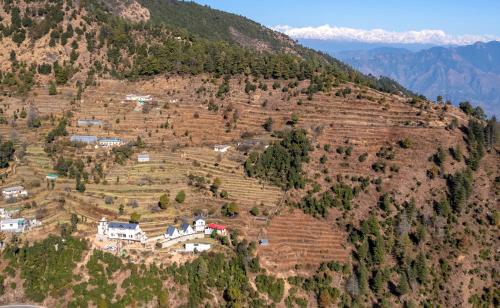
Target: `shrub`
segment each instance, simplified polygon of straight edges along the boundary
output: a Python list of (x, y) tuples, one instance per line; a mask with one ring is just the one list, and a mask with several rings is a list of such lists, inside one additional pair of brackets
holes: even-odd
[(227, 217), (231, 217), (235, 216), (239, 214), (239, 208), (235, 202), (229, 202), (231, 203), (226, 203), (221, 209), (221, 214)]
[(57, 90), (56, 85), (53, 81), (51, 81), (49, 87), (49, 95), (55, 95), (57, 94)]
[(136, 212), (133, 212), (130, 217), (130, 220), (128, 220), (132, 223), (139, 223), (139, 222), (141, 215)]
[(257, 206), (253, 206), (250, 211), (250, 214), (254, 216), (258, 216), (259, 214), (259, 210)]
[(183, 203), (185, 201), (186, 195), (184, 191), (182, 190), (178, 192), (175, 199), (177, 203)]
[(228, 193), (226, 190), (222, 190), (220, 193), (220, 197), (224, 199), (227, 199), (229, 194)]
[(158, 206), (162, 209), (166, 209), (169, 205), (170, 203), (169, 196), (170, 198), (169, 194), (162, 194), (158, 203)]
[(410, 148), (412, 144), (411, 140), (409, 138), (405, 138), (401, 140), (398, 143), (401, 148), (406, 149)]
[(265, 124), (264, 122), (263, 127), (266, 131), (271, 132), (272, 132), (273, 128), (273, 120), (270, 116), (268, 119), (267, 117)]
[(366, 153), (361, 154), (358, 158), (359, 163), (360, 162), (363, 162), (367, 159), (368, 155), (368, 153), (364, 152)]

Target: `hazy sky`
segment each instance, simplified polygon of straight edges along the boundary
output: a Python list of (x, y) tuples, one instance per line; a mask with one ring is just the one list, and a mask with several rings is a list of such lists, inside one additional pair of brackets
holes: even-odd
[[(361, 0), (243, 0), (195, 0), (201, 4), (206, 4), (214, 8), (239, 14), (271, 27), (281, 26), (280, 30), (296, 38), (342, 39), (352, 37), (356, 40), (365, 41), (382, 41), (387, 40), (409, 42), (425, 42), (429, 41), (466, 43), (470, 41), (500, 39), (500, 0)], [(440, 30), (427, 32), (421, 30)], [(383, 31), (372, 31), (378, 29)]]

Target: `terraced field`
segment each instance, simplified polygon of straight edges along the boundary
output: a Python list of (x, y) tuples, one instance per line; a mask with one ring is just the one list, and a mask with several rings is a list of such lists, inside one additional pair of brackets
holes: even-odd
[(297, 210), (274, 217), (268, 226), (263, 229), (259, 237), (269, 239), (269, 246), (259, 246), (258, 253), (264, 266), (272, 271), (280, 273), (292, 273), (296, 270), (295, 265), (300, 265), (306, 268), (315, 269), (320, 263), (332, 261), (343, 262), (348, 261), (349, 251), (345, 244), (345, 234), (339, 231), (334, 230), (328, 223), (313, 218)]

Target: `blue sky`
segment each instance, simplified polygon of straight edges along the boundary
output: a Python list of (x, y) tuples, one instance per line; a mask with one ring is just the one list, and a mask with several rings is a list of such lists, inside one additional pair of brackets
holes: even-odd
[[(335, 37), (339, 27), (360, 30), (382, 29), (392, 33), (427, 30), (425, 29), (442, 30), (445, 34), (455, 38), (460, 38), (464, 35), (474, 35), (473, 39), (487, 34), (496, 39), (500, 37), (500, 0), (391, 0), (308, 0), (253, 0), (249, 1), (229, 0), (195, 0), (201, 4), (206, 4), (214, 8), (246, 16), (267, 26), (285, 25), (294, 30), (301, 29), (294, 32), (287, 33), (293, 37), (300, 38), (305, 35), (312, 35), (321, 36), (325, 31), (329, 31), (325, 38)], [(336, 29), (315, 29), (323, 25), (328, 25)], [(306, 31), (303, 27), (313, 27)]]

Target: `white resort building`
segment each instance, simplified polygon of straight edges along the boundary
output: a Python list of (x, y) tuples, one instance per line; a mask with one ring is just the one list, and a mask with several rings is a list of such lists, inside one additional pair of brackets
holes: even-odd
[(2, 195), (5, 200), (12, 199), (12, 198), (27, 197), (28, 195), (28, 193), (26, 189), (22, 186), (12, 186), (14, 187), (9, 187), (2, 190)]
[(117, 222), (109, 222), (104, 218), (102, 218), (99, 223), (98, 228), (98, 237), (102, 239), (112, 239), (132, 241), (137, 241), (143, 243), (148, 239), (145, 234), (137, 223)]

